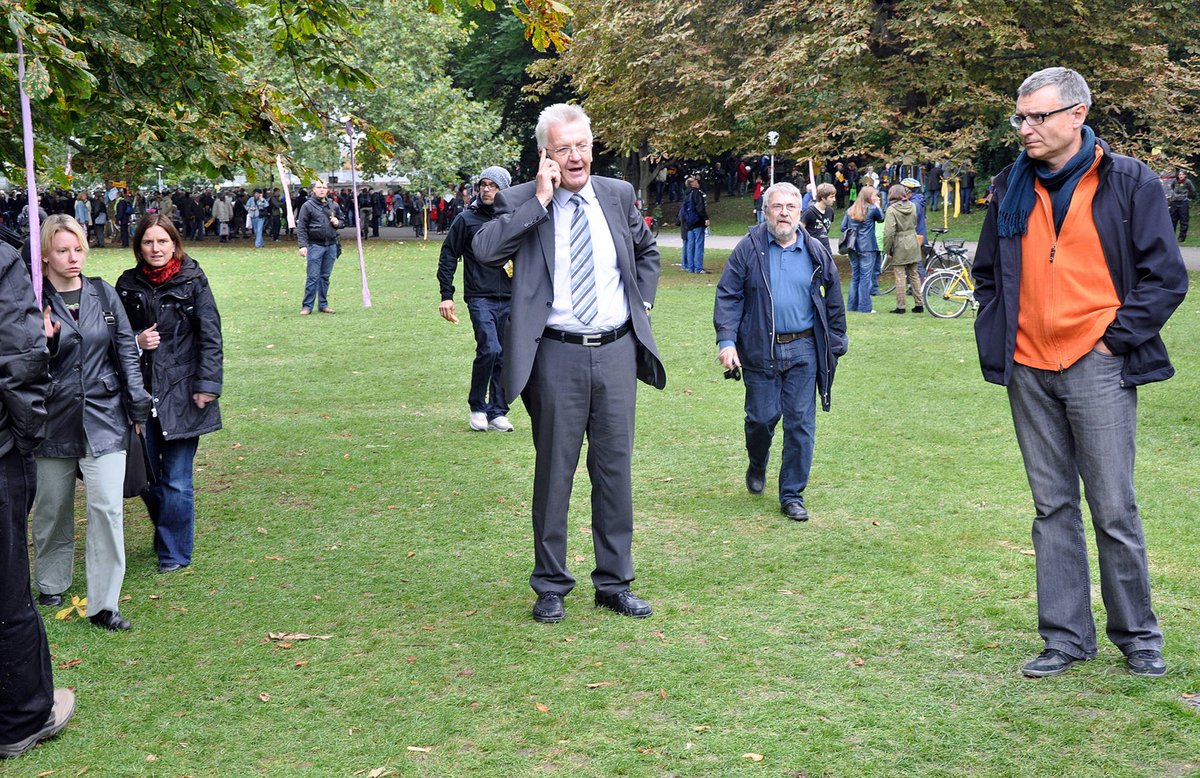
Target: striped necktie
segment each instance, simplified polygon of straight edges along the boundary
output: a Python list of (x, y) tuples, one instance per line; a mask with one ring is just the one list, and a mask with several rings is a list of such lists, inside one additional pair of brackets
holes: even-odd
[(570, 226), (570, 277), (572, 308), (577, 320), (589, 326), (598, 314), (592, 244), (589, 223), (582, 198), (577, 194), (573, 194), (569, 200), (575, 207)]

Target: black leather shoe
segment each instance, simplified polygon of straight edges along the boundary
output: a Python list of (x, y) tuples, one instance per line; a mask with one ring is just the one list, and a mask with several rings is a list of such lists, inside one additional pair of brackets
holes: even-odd
[(623, 615), (635, 618), (644, 618), (652, 615), (652, 609), (649, 603), (636, 597), (631, 591), (625, 590), (606, 596), (597, 591), (595, 597), (595, 603), (597, 607), (607, 608)]
[(180, 570), (183, 566), (177, 563), (160, 563), (156, 571), (161, 574), (174, 572)]
[(896, 314), (903, 314), (907, 311), (903, 308), (896, 308), (891, 311), (891, 313)]
[(1025, 664), (1022, 668), (1022, 673), (1028, 677), (1047, 677), (1062, 674), (1074, 664), (1085, 660), (1069, 656), (1063, 652), (1055, 649), (1046, 649), (1039, 656)]
[(782, 507), (782, 513), (790, 519), (801, 522), (808, 521), (809, 515), (802, 503), (794, 501), (786, 503)]
[(561, 621), (565, 616), (565, 612), (562, 595), (555, 592), (546, 592), (539, 595), (537, 600), (532, 610), (534, 620), (543, 623), (555, 623)]
[(752, 494), (756, 495), (760, 495), (764, 492), (765, 486), (765, 471), (761, 471), (757, 470), (751, 466), (746, 470), (745, 480), (748, 491)]
[(55, 594), (41, 593), (38, 597), (38, 603), (40, 606), (51, 607), (56, 607), (61, 605), (63, 601), (63, 597), (62, 594)]
[(131, 629), (131, 623), (115, 611), (104, 610), (88, 618), (94, 625), (110, 631), (126, 631)]
[(924, 312), (924, 306), (917, 305), (912, 309), (912, 313), (917, 314)]
[(1167, 666), (1159, 651), (1149, 649), (1132, 651), (1126, 656), (1126, 663), (1130, 674), (1147, 677), (1161, 677), (1167, 673)]

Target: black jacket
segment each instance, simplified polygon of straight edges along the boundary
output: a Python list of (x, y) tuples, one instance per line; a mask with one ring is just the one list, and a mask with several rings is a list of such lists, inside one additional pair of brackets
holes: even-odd
[(223, 371), (223, 350), (220, 317), (206, 277), (197, 263), (185, 255), (180, 271), (160, 286), (152, 286), (138, 267), (128, 269), (118, 279), (116, 287), (135, 333), (156, 324), (161, 339), (158, 349), (142, 352), (141, 365), (145, 386), (153, 396), (158, 420), (167, 440), (195, 437), (222, 428), (219, 404), (216, 400), (200, 410), (193, 401), (192, 394), (201, 392), (218, 396), (222, 393)]
[(338, 217), (340, 223), (344, 224), (342, 209), (331, 197), (326, 197), (324, 201), (319, 200), (314, 196), (310, 196), (308, 200), (302, 205), (296, 218), (296, 228), (298, 247), (303, 248), (311, 244), (326, 245), (336, 244), (339, 231), (331, 225), (330, 216)]
[(47, 368), (49, 360), (42, 319), (35, 300), (28, 270), (17, 251), (6, 244), (0, 243), (0, 456), (5, 455), (15, 447), (22, 455), (29, 455), (43, 439), (47, 414), (45, 398), (50, 382)]
[[(1174, 234), (1159, 179), (1149, 167), (1136, 159), (1113, 153), (1107, 144), (1097, 139), (1104, 153), (1098, 168), (1099, 181), (1093, 201), (1092, 216), (1121, 307), (1101, 339), (1114, 354), (1125, 357), (1122, 379), (1123, 385), (1135, 386), (1169, 378), (1175, 373), (1158, 332), (1185, 297), (1189, 279)], [(1011, 374), (1019, 316), (1021, 236), (1000, 239), (997, 232), (997, 213), (1006, 193), (1011, 166), (997, 176), (995, 193), (988, 207), (973, 267), (979, 310), (975, 328), (980, 364), (985, 380), (1006, 386)]]
[(61, 329), (51, 342), (50, 390), (46, 403), (48, 415), (46, 438), (34, 452), (35, 456), (77, 458), (91, 454), (97, 457), (126, 449), (130, 422), (145, 422), (150, 412), (151, 400), (142, 384), (134, 335), (114, 288), (102, 280), (82, 278), (79, 319), (75, 321), (58, 292), (47, 282), (43, 288), (43, 302), (50, 306), (53, 319), (60, 323)]
[(463, 298), (467, 299), (483, 297), (506, 299), (511, 298), (512, 281), (503, 268), (484, 265), (476, 260), (471, 245), (473, 238), (480, 228), (494, 217), (494, 210), (476, 198), (452, 223), (442, 245), (438, 266), (437, 274), (442, 300), (452, 300), (455, 291), (453, 282), (459, 258), (463, 257)]
[[(714, 322), (717, 342), (734, 341), (742, 366), (775, 376), (777, 367), (774, 305), (768, 248), (769, 237), (766, 224), (759, 224), (741, 239), (731, 254), (717, 286), (714, 305)], [(814, 267), (810, 290), (813, 307), (814, 333), (817, 355), (816, 383), (823, 410), (829, 411), (831, 403), (831, 390), (838, 358), (846, 353), (848, 347), (844, 302), (837, 268), (827, 247), (800, 228), (796, 239), (804, 241)]]

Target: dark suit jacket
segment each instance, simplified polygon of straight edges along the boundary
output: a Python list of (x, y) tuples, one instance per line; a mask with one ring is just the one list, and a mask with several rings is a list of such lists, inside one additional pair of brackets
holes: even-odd
[[(513, 258), (512, 312), (504, 345), (503, 380), (508, 397), (517, 397), (525, 387), (554, 300), (553, 271), (555, 260), (553, 209), (548, 210), (535, 198), (536, 182), (528, 182), (498, 193), (494, 206), (496, 217), (477, 232), (472, 244), (477, 261), (498, 267)], [(620, 180), (591, 176), (592, 185), (606, 218), (616, 249), (617, 262), (638, 347), (637, 377), (660, 390), (666, 386), (665, 372), (659, 357), (644, 303), (653, 304), (661, 263), (655, 241), (636, 205), (633, 186)]]

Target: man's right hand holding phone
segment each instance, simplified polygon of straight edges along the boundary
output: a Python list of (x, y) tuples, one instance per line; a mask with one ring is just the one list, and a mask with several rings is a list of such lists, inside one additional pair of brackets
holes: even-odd
[(539, 150), (540, 165), (536, 177), (536, 186), (535, 195), (544, 207), (548, 208), (556, 189), (560, 185), (561, 173), (559, 165), (549, 155), (545, 148)]

